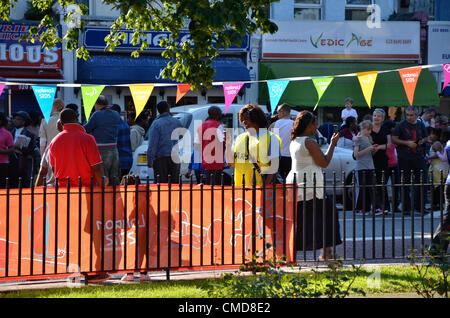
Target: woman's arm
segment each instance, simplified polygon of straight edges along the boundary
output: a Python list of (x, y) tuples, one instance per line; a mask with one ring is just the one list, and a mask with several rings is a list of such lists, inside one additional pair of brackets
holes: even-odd
[(372, 146), (369, 147), (364, 149), (364, 150), (359, 151), (359, 145), (355, 145), (357, 146), (354, 146), (354, 157), (356, 158), (360, 157), (364, 155), (368, 152), (374, 150), (374, 147)]
[(388, 134), (387, 137), (387, 142), (384, 146), (383, 144), (384, 147), (384, 150), (386, 150), (390, 148), (391, 148), (392, 144), (392, 138), (390, 134)]
[(3, 150), (1, 148), (0, 150), (0, 154), (5, 154), (7, 155), (12, 154), (17, 147), (13, 146), (8, 148), (7, 148)]
[(328, 148), (326, 153), (324, 154), (321, 149), (319, 145), (313, 139), (309, 138), (307, 138), (305, 142), (305, 146), (308, 150), (313, 158), (315, 164), (322, 168), (326, 168), (329, 164), (331, 161), (337, 142), (339, 138), (339, 134), (335, 133), (332, 137)]
[(224, 138), (225, 140), (225, 160), (226, 158), (227, 165), (231, 167), (234, 166), (234, 153), (232, 147), (232, 134), (227, 134), (225, 130)]

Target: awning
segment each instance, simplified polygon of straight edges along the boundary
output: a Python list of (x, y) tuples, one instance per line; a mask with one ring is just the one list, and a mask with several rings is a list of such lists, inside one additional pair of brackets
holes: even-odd
[[(323, 76), (372, 71), (389, 70), (415, 66), (412, 64), (345, 62), (338, 63), (334, 62), (291, 62), (287, 61), (281, 62), (264, 62), (259, 64), (259, 79), (263, 80), (307, 76)], [(407, 98), (398, 72), (379, 73), (374, 89), (372, 99), (372, 107), (397, 106), (410, 106)], [(335, 78), (326, 91), (320, 101), (319, 107), (327, 106), (334, 107), (343, 106), (345, 97), (350, 97), (354, 99), (354, 105), (358, 107), (367, 107), (360, 85), (356, 76)], [(317, 92), (311, 80), (290, 82), (279, 103), (287, 103), (293, 106), (306, 106), (313, 107), (317, 102)], [(416, 89), (414, 99), (414, 106), (439, 106), (439, 99), (437, 85), (435, 80), (429, 69), (422, 69)], [(259, 104), (266, 104), (269, 99), (267, 85), (263, 84), (259, 86)]]
[(38, 83), (58, 83), (64, 81), (61, 71), (57, 70), (51, 70), (41, 69), (43, 70), (20, 68), (22, 69), (5, 69), (0, 67), (0, 76), (6, 79), (6, 81), (13, 82)]
[[(129, 55), (115, 54), (101, 54), (97, 55), (91, 54), (91, 57), (86, 61), (82, 59), (78, 60), (78, 72), (77, 82), (89, 84), (116, 84), (139, 83), (175, 83), (173, 80), (162, 78), (161, 73), (166, 66), (169, 60), (163, 58), (159, 56), (142, 55), (138, 58), (134, 58)], [(212, 79), (215, 81), (250, 81), (249, 71), (243, 59), (239, 57), (231, 56), (224, 56), (213, 59), (213, 66), (216, 71), (216, 76)]]

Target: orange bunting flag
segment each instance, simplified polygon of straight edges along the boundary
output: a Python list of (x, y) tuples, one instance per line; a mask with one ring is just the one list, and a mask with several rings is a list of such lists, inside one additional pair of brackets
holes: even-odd
[(401, 77), (406, 94), (410, 105), (412, 106), (413, 104), (414, 95), (416, 86), (422, 69), (421, 67), (415, 67), (413, 68), (409, 68), (401, 69), (398, 71)]
[(190, 84), (178, 84), (177, 86), (177, 90), (176, 103), (180, 102), (179, 101), (191, 88)]

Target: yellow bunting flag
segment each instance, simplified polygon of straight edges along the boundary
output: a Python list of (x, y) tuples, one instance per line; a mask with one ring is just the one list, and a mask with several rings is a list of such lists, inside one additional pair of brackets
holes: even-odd
[(136, 119), (145, 107), (146, 104), (153, 90), (154, 86), (153, 84), (130, 84), (129, 87), (131, 92), (135, 107), (136, 113)]
[(176, 103), (178, 103), (181, 98), (189, 91), (191, 87), (190, 84), (178, 84), (177, 87)]
[(370, 109), (371, 107), (371, 100), (373, 91), (375, 84), (377, 78), (378, 72), (374, 71), (375, 72), (369, 72), (357, 73), (357, 75), (364, 97)]

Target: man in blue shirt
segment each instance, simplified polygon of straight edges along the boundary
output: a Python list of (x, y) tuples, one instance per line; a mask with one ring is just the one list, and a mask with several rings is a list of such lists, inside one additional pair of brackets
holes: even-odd
[(327, 143), (330, 144), (331, 138), (334, 132), (333, 121), (334, 121), (334, 117), (332, 113), (327, 113), (326, 116), (326, 120), (327, 122), (321, 125), (318, 129), (320, 133), (321, 133), (323, 137), (327, 138)]
[(101, 94), (95, 104), (95, 112), (84, 126), (85, 130), (95, 138), (101, 156), (103, 161), (104, 174), (109, 180), (111, 185), (112, 183), (119, 184), (120, 172), (119, 159), (119, 155), (117, 147), (118, 132), (119, 126), (121, 123), (121, 119), (118, 113), (110, 109), (106, 98)]
[[(160, 115), (155, 119), (150, 128), (147, 155), (147, 164), (149, 168), (153, 167), (154, 170), (155, 182), (166, 183), (169, 181), (169, 174), (172, 183), (177, 183), (180, 172), (180, 164), (173, 161), (172, 154), (172, 150), (178, 140), (171, 140), (172, 132), (177, 128), (182, 128), (181, 122), (177, 119), (171, 116), (169, 112), (170, 108), (169, 104), (165, 101), (162, 101), (157, 104), (157, 109)], [(179, 154), (175, 150), (174, 155)]]
[[(121, 177), (128, 174), (132, 166), (133, 159), (132, 154), (130, 134), (130, 128), (128, 124), (121, 118), (121, 124), (119, 125), (118, 132), (117, 146), (119, 154), (119, 162)], [(110, 108), (120, 114), (121, 110), (120, 106), (114, 103)]]

